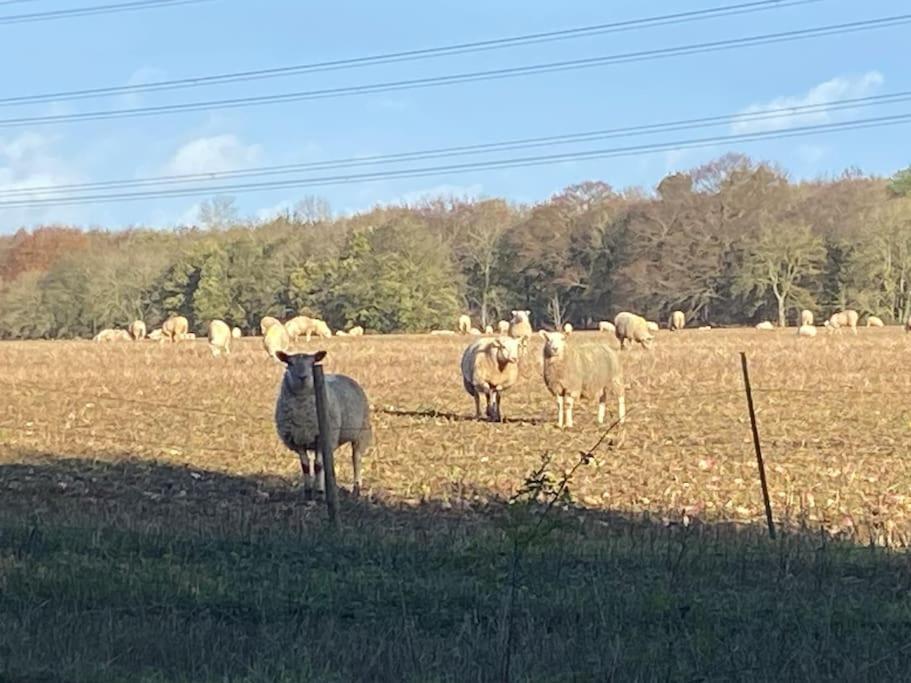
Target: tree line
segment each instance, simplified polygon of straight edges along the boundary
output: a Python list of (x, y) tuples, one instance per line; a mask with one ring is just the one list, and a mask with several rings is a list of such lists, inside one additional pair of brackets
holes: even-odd
[(800, 309), (808, 308), (824, 315), (847, 306), (894, 323), (911, 317), (911, 168), (881, 179), (850, 170), (835, 178), (794, 183), (773, 165), (733, 153), (685, 172), (668, 175), (650, 192), (635, 188), (618, 191), (599, 180), (573, 185), (535, 206), (517, 205), (498, 198), (437, 198), (410, 205), (377, 207), (352, 216), (333, 217), (324, 201), (312, 197), (271, 220), (253, 222), (238, 219), (228, 198), (217, 198), (203, 207), (198, 225), (172, 230), (136, 229), (110, 231), (46, 226), (0, 238), (0, 339), (90, 337), (102, 328), (124, 326), (137, 317), (154, 326), (173, 312), (185, 315), (197, 333), (214, 317), (253, 333), (264, 314), (284, 318), (301, 313), (323, 317), (334, 329), (358, 324), (373, 332), (411, 332), (453, 327), (458, 314), (467, 310), (481, 327), (507, 317), (511, 309), (529, 309), (536, 324), (588, 326), (628, 309), (662, 321), (677, 308), (702, 325), (752, 324), (761, 319), (793, 324)]

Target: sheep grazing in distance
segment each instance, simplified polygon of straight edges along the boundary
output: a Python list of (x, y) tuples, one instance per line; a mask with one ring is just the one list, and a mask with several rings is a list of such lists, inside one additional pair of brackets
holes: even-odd
[(473, 327), (471, 327), (468, 333), (472, 336), (480, 336), (482, 333), (480, 329)]
[(532, 327), (530, 321), (530, 310), (513, 310), (511, 313), (512, 317), (509, 323), (508, 335), (513, 338), (519, 339), (522, 354), (527, 350), (529, 340), (533, 334)]
[(306, 316), (298, 316), (285, 323), (285, 328), (292, 340), (297, 339), (302, 336), (306, 337), (308, 343), (314, 335), (324, 338), (332, 337), (332, 333), (329, 327), (324, 321)]
[(130, 341), (132, 338), (129, 333), (125, 330), (106, 328), (97, 333), (93, 339), (93, 341), (100, 343), (104, 343), (122, 341)]
[(267, 353), (274, 359), (278, 360), (278, 352), (285, 352), (289, 349), (291, 342), (290, 336), (284, 326), (280, 323), (269, 327), (263, 338), (263, 346)]
[(877, 327), (879, 328), (884, 327), (884, 323), (880, 317), (874, 316), (868, 316), (866, 320), (866, 327), (870, 328), (871, 327)]
[(625, 348), (628, 343), (638, 343), (647, 349), (651, 347), (652, 342), (654, 338), (649, 330), (647, 322), (644, 318), (635, 314), (628, 312), (621, 312), (615, 318), (614, 323), (616, 336), (619, 340), (621, 349)]
[(698, 328), (699, 331), (709, 331), (713, 328), (709, 325), (703, 325)]
[(223, 320), (211, 320), (208, 326), (208, 337), (209, 347), (213, 355), (217, 357), (222, 354), (230, 354), (231, 329)]
[(239, 339), (243, 337), (242, 330), (238, 327), (236, 326), (231, 329), (231, 337), (234, 339)]
[(497, 324), (497, 332), (501, 335), (505, 335), (509, 334), (510, 323), (504, 320), (500, 320)]
[(676, 331), (684, 329), (686, 322), (685, 315), (681, 310), (676, 310), (671, 313), (668, 325), (668, 329), (671, 331)]
[(261, 320), (260, 325), (260, 329), (262, 336), (265, 336), (269, 328), (277, 324), (280, 324), (280, 322), (277, 318), (270, 316), (264, 316)]
[(162, 325), (162, 332), (164, 337), (172, 343), (185, 338), (188, 332), (188, 324), (187, 317), (176, 315), (168, 318)]
[(847, 310), (835, 313), (826, 321), (825, 326), (829, 332), (840, 332), (842, 328), (847, 327), (851, 329), (853, 334), (857, 334), (858, 313), (851, 309), (845, 309)]
[(148, 333), (147, 338), (152, 341), (163, 341), (164, 338), (162, 328), (157, 328)]
[(460, 334), (469, 334), (472, 326), (470, 316), (463, 314), (458, 317), (457, 327)]
[(796, 332), (799, 337), (815, 337), (817, 334), (817, 328), (813, 325), (801, 325)]
[(625, 404), (623, 378), (618, 354), (602, 342), (570, 344), (565, 334), (542, 331), (541, 335), (545, 341), (543, 353), (543, 373), (545, 384), (552, 395), (556, 397), (558, 409), (558, 427), (573, 428), (573, 408), (576, 400), (598, 398), (598, 424), (603, 424), (608, 393), (612, 391), (618, 398), (618, 421), (622, 424), (625, 419)]
[(431, 330), (428, 334), (435, 336), (453, 336), (457, 333), (451, 330)]
[(801, 327), (806, 326), (814, 326), (814, 314), (809, 309), (805, 309), (801, 311), (799, 321)]
[(364, 336), (364, 328), (360, 326), (355, 326), (348, 330), (348, 335), (354, 337)]
[(573, 331), (573, 327), (571, 323), (567, 322), (563, 324), (563, 331), (567, 336), (571, 335)]
[(487, 324), (484, 330), (484, 334), (489, 335), (495, 334), (494, 333), (494, 329), (492, 325), (491, 324)]
[(305, 495), (312, 496), (314, 479), (319, 492), (325, 492), (325, 480), (321, 453), (319, 451), (319, 439), (326, 438), (330, 451), (335, 452), (342, 444), (351, 443), (354, 477), (353, 495), (359, 495), (362, 485), (361, 459), (373, 443), (369, 401), (362, 387), (352, 378), (339, 374), (325, 374), (326, 411), (329, 424), (325, 434), (321, 434), (317, 418), (313, 370), (314, 364), (322, 361), (327, 352), (321, 350), (314, 354), (288, 354), (279, 350), (277, 357), (286, 367), (275, 409), (275, 422), (278, 435), (286, 447), (298, 454), (302, 470)]
[(772, 322), (768, 321), (762, 321), (754, 327), (758, 330), (765, 331), (769, 331), (774, 330), (774, 326)]
[(486, 400), (486, 413), (488, 420), (498, 422), (504, 420), (501, 408), (502, 393), (515, 385), (519, 377), (518, 364), (521, 344), (520, 340), (507, 336), (500, 336), (495, 338), (480, 339), (471, 343), (464, 351), (460, 363), (463, 385), (468, 394), (474, 398), (477, 419), (481, 418), (480, 398), (483, 393)]
[(657, 322), (651, 321), (646, 321), (647, 330), (652, 334), (656, 334), (660, 328)]
[(607, 332), (612, 334), (616, 334), (616, 329), (614, 324), (609, 321), (600, 321), (598, 324), (598, 330), (602, 332)]
[(195, 333), (191, 332), (187, 332), (180, 335), (178, 336), (182, 340), (189, 340), (191, 341), (196, 339), (197, 337)]
[(144, 321), (140, 320), (134, 320), (129, 326), (128, 331), (132, 339), (138, 341), (144, 339), (146, 336), (147, 330)]
[(336, 332), (336, 336), (339, 337), (345, 337), (349, 336), (347, 331), (342, 330), (340, 330)]

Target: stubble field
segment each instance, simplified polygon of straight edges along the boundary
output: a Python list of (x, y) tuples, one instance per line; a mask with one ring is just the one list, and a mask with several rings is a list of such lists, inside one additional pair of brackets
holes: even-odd
[[(901, 548), (911, 540), (911, 376), (907, 371), (911, 335), (889, 328), (801, 340), (790, 331), (729, 330), (660, 332), (654, 349), (622, 352), (629, 420), (569, 482), (573, 504), (555, 513), (565, 526), (527, 552), (520, 586), (510, 565), (509, 506), (503, 504), (549, 453), (556, 478), (601, 438), (593, 403), (577, 404), (575, 430), (556, 429), (556, 408), (540, 377), (541, 340), (534, 339), (521, 383), (504, 397), (505, 424), (478, 423), (460, 381), (458, 362), (467, 337), (392, 336), (314, 341), (300, 349), (328, 349), (327, 370), (352, 375), (364, 385), (373, 406), (376, 446), (365, 460), (363, 500), (342, 499), (343, 531), (327, 532), (323, 507), (301, 500), (299, 463), (278, 441), (271, 418), (283, 367), (268, 359), (257, 338), (236, 341), (228, 358), (212, 358), (204, 341), (177, 343), (16, 342), (0, 344), (0, 563), (0, 626), (14, 635), (5, 651), (8, 675), (67, 671), (69, 679), (238, 680), (602, 680), (606, 677), (726, 679), (745, 666), (751, 677), (872, 678), (901, 672), (910, 645), (907, 558), (868, 546)], [(788, 533), (776, 545), (763, 541), (764, 517), (740, 368), (739, 351), (748, 355), (775, 521)], [(350, 455), (347, 446), (336, 454), (339, 484), (350, 488)], [(355, 656), (326, 642), (342, 638), (367, 643)], [(819, 561), (833, 536), (846, 542), (830, 560)], [(554, 639), (550, 649), (531, 651), (543, 633)], [(772, 639), (776, 646), (762, 654), (755, 643)], [(577, 333), (574, 344), (597, 338), (597, 333)]]

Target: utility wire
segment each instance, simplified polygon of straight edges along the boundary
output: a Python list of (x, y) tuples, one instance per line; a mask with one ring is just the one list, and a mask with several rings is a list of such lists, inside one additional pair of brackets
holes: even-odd
[(636, 29), (678, 24), (695, 21), (817, 3), (825, 0), (759, 0), (744, 3), (616, 22), (591, 25), (561, 30), (443, 46), (306, 64), (161, 81), (149, 83), (104, 87), (0, 98), (0, 106), (68, 101), (108, 96), (183, 89), (362, 67), (495, 50), (556, 41), (581, 38)]
[(175, 185), (197, 182), (291, 174), (295, 172), (356, 167), (473, 155), (580, 143), (734, 124), (754, 123), (778, 119), (783, 116), (801, 116), (900, 103), (911, 100), (911, 90), (894, 93), (839, 100), (829, 102), (768, 109), (756, 112), (748, 112), (567, 134), (546, 136), (362, 157), (260, 167), (234, 170), (158, 176), (133, 179), (110, 180), (87, 183), (38, 186), (0, 191), (0, 199), (36, 195), (63, 194), (89, 190), (134, 188), (163, 185)]
[[(0, 25), (8, 25), (40, 22), (61, 19), (119, 13), (148, 9), (172, 7), (210, 2), (213, 0), (135, 0), (135, 1), (48, 11), (11, 15), (0, 15)], [(12, 4), (16, 2), (27, 2), (31, 0), (7, 0), (7, 4)]]
[(185, 112), (246, 107), (257, 105), (332, 98), (501, 79), (545, 73), (551, 73), (618, 64), (713, 52), (879, 29), (911, 23), (911, 13), (876, 19), (734, 39), (589, 58), (425, 78), (260, 96), (254, 96), (114, 110), (106, 110), (69, 114), (34, 116), (0, 119), (0, 128), (27, 125), (42, 125), (152, 116)]
[(233, 193), (371, 182), (383, 180), (415, 178), (448, 174), (547, 165), (569, 161), (602, 159), (651, 153), (775, 139), (782, 139), (850, 130), (878, 128), (911, 122), (911, 112), (897, 115), (870, 118), (848, 122), (798, 127), (782, 131), (685, 139), (676, 141), (557, 154), (502, 159), (487, 161), (355, 174), (316, 177), (210, 187), (85, 195), (62, 198), (6, 201), (0, 203), (0, 209), (74, 205), (196, 196), (204, 194), (228, 192)]

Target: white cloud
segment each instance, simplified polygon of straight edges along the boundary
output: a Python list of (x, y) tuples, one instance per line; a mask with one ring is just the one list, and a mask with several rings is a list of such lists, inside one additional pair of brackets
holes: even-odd
[[(167, 74), (163, 70), (156, 67), (148, 66), (143, 66), (133, 72), (127, 79), (125, 85), (130, 86), (143, 85), (160, 81), (165, 80)], [(142, 104), (144, 97), (144, 93), (128, 93), (119, 97), (121, 106), (128, 107), (136, 107)]]
[(879, 88), (884, 82), (884, 76), (878, 71), (870, 71), (858, 77), (837, 77), (816, 85), (804, 94), (796, 96), (781, 96), (764, 103), (754, 103), (740, 112), (744, 117), (734, 121), (731, 126), (732, 133), (742, 134), (789, 129), (798, 126), (825, 123), (831, 120), (831, 112), (822, 109), (810, 112), (786, 112), (766, 118), (750, 120), (751, 116), (774, 110), (816, 105), (823, 105), (837, 100), (862, 97)]
[(180, 147), (165, 167), (165, 173), (175, 175), (230, 171), (244, 168), (260, 162), (263, 155), (262, 146), (255, 144), (245, 144), (234, 134), (223, 134), (214, 136), (197, 138)]

